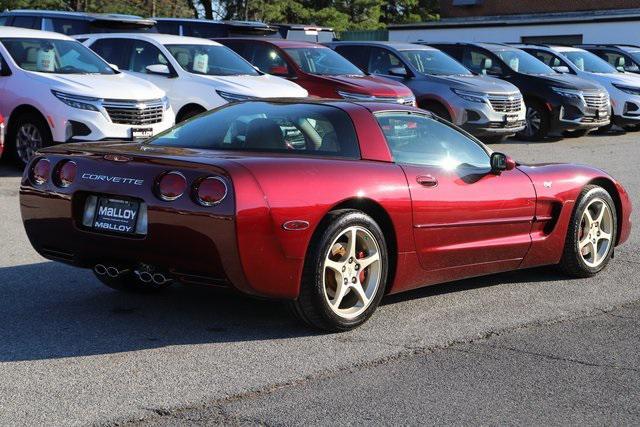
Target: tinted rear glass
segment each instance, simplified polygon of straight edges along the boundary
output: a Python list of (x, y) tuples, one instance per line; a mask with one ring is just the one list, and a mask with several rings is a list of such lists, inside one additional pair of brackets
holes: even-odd
[(332, 106), (313, 104), (284, 104), (264, 102), (245, 102), (224, 107), (179, 125), (149, 141), (151, 145), (219, 150), (298, 154), (325, 157), (359, 158), (359, 147), (354, 127), (348, 114), (342, 110)]

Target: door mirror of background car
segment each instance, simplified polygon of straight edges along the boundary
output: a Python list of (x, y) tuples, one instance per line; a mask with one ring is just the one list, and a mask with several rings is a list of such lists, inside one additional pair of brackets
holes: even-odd
[(511, 157), (499, 152), (492, 153), (490, 158), (491, 168), (492, 172), (497, 173), (514, 169), (516, 165), (515, 161)]
[(171, 72), (168, 66), (163, 64), (153, 64), (155, 65), (150, 65), (146, 67), (146, 71), (150, 74), (161, 75), (168, 77), (170, 76)]
[(400, 77), (407, 77), (407, 70), (403, 67), (393, 67), (388, 70), (389, 75)]
[(633, 73), (637, 73), (640, 72), (640, 68), (636, 65), (635, 64), (631, 64), (624, 67), (624, 71)]
[(278, 76), (288, 76), (289, 74), (287, 67), (282, 65), (278, 66), (276, 65), (269, 68), (269, 74), (270, 74)]
[(570, 73), (570, 69), (566, 66), (556, 66), (552, 67), (555, 71), (559, 73), (566, 74)]

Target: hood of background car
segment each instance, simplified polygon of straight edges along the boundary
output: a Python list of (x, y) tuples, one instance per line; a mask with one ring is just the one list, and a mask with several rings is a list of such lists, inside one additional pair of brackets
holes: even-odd
[(209, 83), (217, 90), (221, 90), (239, 94), (264, 98), (283, 97), (307, 97), (308, 93), (305, 89), (298, 85), (283, 78), (264, 74), (265, 75), (247, 76), (196, 76)]
[(162, 98), (166, 93), (153, 84), (145, 80), (123, 73), (111, 75), (89, 74), (59, 74), (29, 73), (30, 77), (48, 86), (54, 90), (76, 95), (108, 99), (135, 100), (149, 100)]
[(439, 76), (431, 75), (429, 77), (430, 81), (445, 84), (453, 88), (473, 91), (485, 93), (513, 93), (519, 91), (517, 87), (510, 83), (496, 78), (490, 77), (471, 75), (461, 75)]
[(603, 90), (604, 88), (599, 84), (573, 75), (565, 74), (559, 74), (543, 75), (521, 74), (529, 79), (539, 80), (541, 84), (549, 84), (556, 87), (560, 87), (572, 89), (587, 90)]
[(623, 73), (609, 73), (605, 74), (591, 74), (592, 78), (597, 81), (603, 84), (612, 83), (618, 84), (631, 87), (640, 87), (640, 75), (631, 74)]
[(313, 75), (313, 77), (326, 81), (329, 84), (336, 86), (338, 90), (348, 91), (382, 97), (403, 97), (412, 95), (411, 90), (402, 84), (393, 80), (382, 77), (370, 75), (359, 76), (353, 75), (327, 76)]

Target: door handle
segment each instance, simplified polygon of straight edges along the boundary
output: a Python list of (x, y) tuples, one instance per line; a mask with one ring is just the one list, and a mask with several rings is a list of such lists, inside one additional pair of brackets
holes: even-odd
[(435, 187), (439, 184), (438, 183), (437, 179), (431, 175), (421, 175), (416, 178), (416, 181), (421, 185), (427, 187)]

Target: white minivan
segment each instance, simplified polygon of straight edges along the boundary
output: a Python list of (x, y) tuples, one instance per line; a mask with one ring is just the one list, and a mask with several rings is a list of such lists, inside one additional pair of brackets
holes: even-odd
[(6, 147), (9, 155), (25, 165), (39, 148), (53, 144), (78, 141), (123, 140), (132, 141), (147, 138), (174, 126), (175, 116), (163, 91), (151, 83), (120, 72), (80, 43), (61, 34), (10, 27), (0, 27), (0, 115), (5, 117), (7, 129)]
[(166, 91), (178, 122), (230, 102), (254, 98), (307, 97), (308, 93), (304, 88), (283, 78), (262, 73), (234, 51), (216, 42), (204, 39), (152, 33), (128, 33), (79, 35), (75, 37), (111, 64), (115, 64), (122, 70), (147, 79)]

